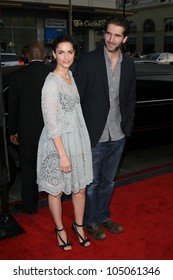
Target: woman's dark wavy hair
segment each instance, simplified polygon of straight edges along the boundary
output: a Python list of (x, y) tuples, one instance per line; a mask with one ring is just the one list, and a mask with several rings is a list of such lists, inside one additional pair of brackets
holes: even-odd
[(58, 38), (57, 36), (53, 42), (53, 50), (55, 53), (56, 49), (60, 43), (67, 42), (71, 43), (74, 49), (75, 49), (75, 47), (73, 39), (69, 34), (62, 34), (58, 36)]
[(128, 20), (124, 17), (120, 16), (111, 16), (108, 18), (107, 19), (104, 26), (104, 32), (108, 31), (107, 30), (109, 25), (112, 24), (117, 25), (115, 26), (120, 26), (124, 28), (124, 32), (123, 33), (125, 38), (128, 35), (129, 31), (129, 24)]

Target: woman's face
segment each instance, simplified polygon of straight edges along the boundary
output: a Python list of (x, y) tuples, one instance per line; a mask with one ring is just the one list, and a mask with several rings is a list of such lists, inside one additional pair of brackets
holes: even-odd
[(75, 52), (75, 51), (72, 44), (69, 42), (61, 42), (63, 43), (59, 43), (57, 47), (55, 52), (53, 53), (54, 57), (56, 60), (58, 65), (59, 65), (64, 68), (69, 68), (72, 64), (74, 60)]

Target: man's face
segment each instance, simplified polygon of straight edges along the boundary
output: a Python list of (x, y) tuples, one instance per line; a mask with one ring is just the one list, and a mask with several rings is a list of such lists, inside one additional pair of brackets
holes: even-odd
[(127, 35), (125, 38), (123, 32), (124, 32), (124, 28), (120, 26), (117, 26), (113, 24), (109, 24), (108, 28), (104, 35), (105, 45), (108, 52), (117, 52), (115, 51), (119, 50), (123, 43), (125, 43), (127, 39)]

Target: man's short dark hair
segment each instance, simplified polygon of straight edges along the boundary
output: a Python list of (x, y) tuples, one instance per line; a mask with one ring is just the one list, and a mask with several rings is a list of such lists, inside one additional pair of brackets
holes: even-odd
[(128, 35), (129, 31), (129, 24), (128, 20), (124, 17), (120, 16), (111, 16), (108, 18), (107, 19), (104, 26), (104, 31), (106, 32), (108, 28), (109, 25), (112, 24), (117, 25), (115, 26), (120, 26), (124, 28), (124, 32), (123, 33), (125, 38)]

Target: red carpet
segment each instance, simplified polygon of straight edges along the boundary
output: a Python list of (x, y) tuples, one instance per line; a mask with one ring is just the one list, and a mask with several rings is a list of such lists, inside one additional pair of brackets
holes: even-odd
[(31, 216), (24, 214), (15, 215), (16, 220), (26, 232), (14, 238), (5, 239), (0, 241), (0, 259), (9, 260), (54, 260), (59, 259), (64, 260), (68, 259), (75, 260), (109, 260), (172, 260), (173, 258), (173, 173), (168, 173), (121, 187), (116, 189), (111, 203), (112, 219), (120, 223), (124, 226), (125, 230), (122, 234), (118, 235), (107, 233), (107, 238), (103, 241), (98, 241), (92, 240), (92, 245), (88, 248), (84, 248), (79, 245), (70, 227), (73, 220), (73, 213), (71, 201), (67, 201), (63, 203), (64, 211), (64, 219), (67, 231), (69, 234), (69, 240), (73, 242), (73, 250), (70, 252), (65, 252), (59, 249), (54, 231), (54, 223), (47, 207), (40, 208), (37, 215)]

